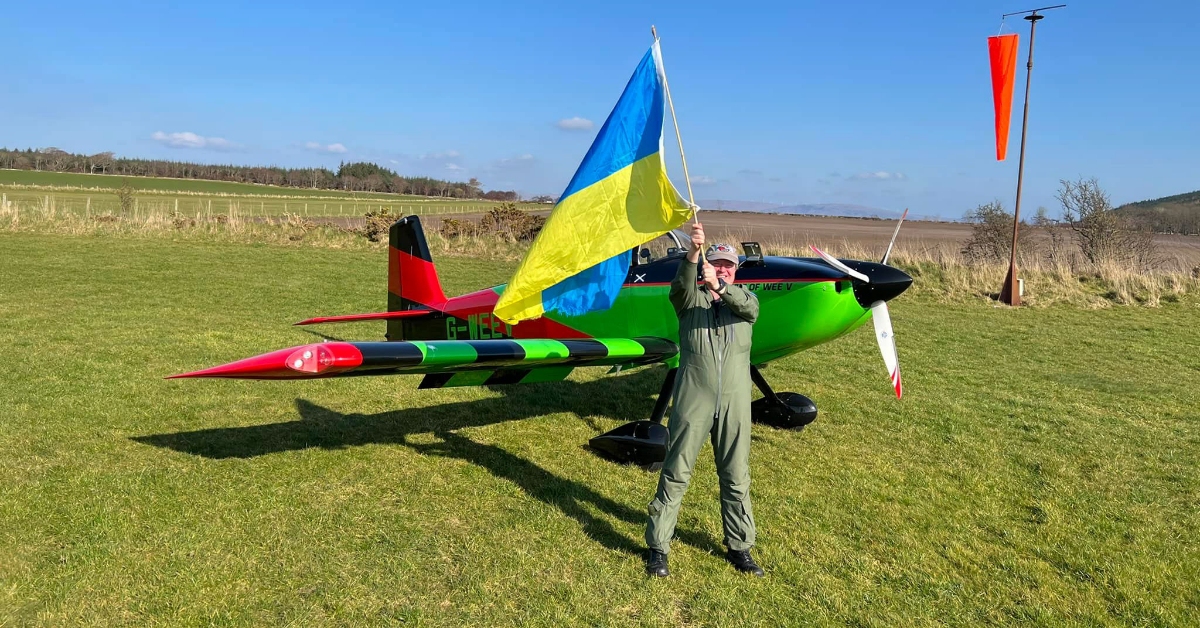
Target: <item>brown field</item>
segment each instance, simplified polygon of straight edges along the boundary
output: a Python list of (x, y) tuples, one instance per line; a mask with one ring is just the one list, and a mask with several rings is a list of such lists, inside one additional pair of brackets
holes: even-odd
[[(896, 220), (886, 220), (701, 210), (700, 217), (710, 240), (759, 241), (767, 254), (772, 254), (771, 245), (783, 245), (794, 248), (810, 243), (825, 245), (832, 243), (846, 243), (857, 249), (878, 250), (881, 257), (896, 227)], [(958, 222), (941, 222), (908, 220), (901, 229), (896, 244), (898, 248), (910, 251), (932, 250), (957, 251), (970, 239), (972, 228), (970, 224)], [(1161, 234), (1155, 236), (1161, 258), (1178, 260), (1188, 267), (1200, 264), (1200, 236)], [(428, 229), (441, 225), (442, 216), (432, 215), (421, 219)], [(334, 219), (344, 226), (361, 226), (362, 219)], [(1045, 236), (1031, 228), (1021, 232), (1023, 236), (1040, 240)], [(478, 220), (481, 214), (456, 214), (445, 218)], [(534, 213), (547, 216), (550, 211), (539, 211)]]

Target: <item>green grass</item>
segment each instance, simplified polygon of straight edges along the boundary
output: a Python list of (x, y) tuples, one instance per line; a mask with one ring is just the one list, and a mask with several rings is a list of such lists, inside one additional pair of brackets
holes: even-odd
[(32, 186), (99, 189), (116, 191), (127, 182), (134, 189), (140, 191), (179, 192), (215, 195), (269, 196), (342, 198), (346, 199), (411, 200), (425, 198), (416, 196), (362, 192), (353, 193), (331, 190), (284, 187), (232, 182), (205, 180), (55, 172), (0, 169), (0, 186)]
[[(361, 192), (281, 187), (217, 181), (13, 170), (0, 170), (0, 195), (20, 210), (44, 212), (49, 208), (57, 214), (87, 215), (116, 214), (121, 212), (117, 191), (126, 182), (134, 188), (138, 212), (179, 213), (189, 217), (236, 213), (242, 216), (276, 216), (291, 214), (313, 217), (361, 217), (365, 212), (385, 208), (394, 213), (423, 215), (485, 212), (498, 204), (491, 201)], [(546, 205), (522, 203), (523, 209), (547, 209)]]
[[(719, 558), (720, 522), (713, 462), (704, 452), (681, 515), (670, 580), (647, 581), (637, 552), (656, 476), (600, 460), (581, 446), (591, 435), (648, 414), (662, 371), (650, 368), (610, 377), (592, 368), (560, 384), (420, 391), (417, 378), (364, 378), (311, 382), (165, 381), (161, 377), (319, 338), (289, 324), (311, 315), (379, 310), (385, 302), (385, 257), (379, 252), (180, 241), (0, 233), (0, 314), (8, 340), (0, 386), (0, 625), (860, 625), (1193, 625), (1200, 610), (1200, 535), (1198, 307), (1191, 300), (1150, 308), (1016, 310), (903, 295), (891, 305), (907, 382), (904, 401), (893, 399), (869, 330), (778, 362), (763, 372), (779, 389), (806, 392), (820, 404), (821, 417), (801, 433), (754, 427), (752, 490), (766, 580), (740, 578)], [(504, 281), (514, 263), (454, 258), (439, 263), (449, 293)], [(382, 326), (364, 323), (320, 329), (343, 338), (379, 339)]]

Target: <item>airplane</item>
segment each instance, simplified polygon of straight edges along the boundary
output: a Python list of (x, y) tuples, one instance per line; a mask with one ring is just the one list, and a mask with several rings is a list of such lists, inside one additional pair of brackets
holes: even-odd
[[(678, 322), (667, 293), (691, 242), (687, 234), (678, 230), (667, 233), (657, 247), (665, 253), (655, 257), (653, 242), (634, 249), (628, 276), (611, 308), (571, 317), (550, 314), (510, 326), (492, 313), (504, 285), (449, 298), (444, 293), (418, 216), (405, 216), (389, 227), (387, 312), (319, 317), (303, 320), (296, 325), (374, 320), (386, 320), (386, 342), (327, 341), (283, 349), (214, 367), (167, 377), (283, 380), (423, 373), (419, 389), (561, 381), (578, 367), (609, 366), (611, 371), (665, 362), (668, 369), (649, 419), (631, 422), (589, 440), (592, 449), (611, 460), (651, 467), (665, 459), (667, 430), (662, 424), (671, 396), (678, 367)], [(881, 262), (836, 259), (813, 247), (816, 258), (764, 256), (758, 243), (744, 241), (735, 283), (757, 294), (761, 310), (752, 335), (751, 378), (764, 396), (752, 403), (752, 421), (787, 428), (802, 428), (816, 419), (817, 409), (811, 399), (798, 393), (774, 392), (760, 371), (765, 364), (837, 338), (873, 319), (878, 343), (898, 400), (902, 395), (902, 384), (887, 302), (905, 291), (913, 283), (909, 274), (886, 264), (891, 244)]]

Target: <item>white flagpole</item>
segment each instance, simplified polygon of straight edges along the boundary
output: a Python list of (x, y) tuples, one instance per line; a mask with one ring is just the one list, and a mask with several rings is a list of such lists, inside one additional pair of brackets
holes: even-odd
[[(665, 63), (664, 61), (662, 74), (664, 89), (675, 129), (684, 173), (685, 177), (685, 181), (689, 196), (689, 203), (693, 212), (694, 222), (698, 221), (698, 207), (695, 203), (680, 131), (671, 96), (665, 72)], [(660, 41), (655, 26), (652, 25), (652, 35), (656, 43)], [(661, 59), (661, 46), (660, 48), (660, 61)]]

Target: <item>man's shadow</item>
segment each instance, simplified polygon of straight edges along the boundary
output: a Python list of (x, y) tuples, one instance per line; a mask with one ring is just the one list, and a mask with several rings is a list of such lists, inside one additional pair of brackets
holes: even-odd
[[(665, 371), (660, 368), (643, 368), (627, 376), (607, 377), (584, 383), (567, 381), (539, 384), (496, 386), (491, 389), (505, 393), (500, 397), (392, 411), (372, 415), (343, 414), (299, 398), (295, 401), (300, 420), (256, 426), (211, 429), (133, 437), (133, 441), (212, 459), (245, 458), (315, 447), (334, 449), (371, 444), (398, 444), (422, 454), (462, 459), (488, 470), (493, 476), (512, 482), (526, 493), (578, 521), (587, 535), (608, 548), (637, 554), (642, 545), (616, 530), (609, 522), (590, 513), (585, 504), (633, 525), (645, 525), (646, 511), (631, 508), (573, 480), (555, 474), (500, 447), (475, 442), (456, 430), (528, 418), (556, 410), (574, 413), (598, 431), (602, 429), (589, 418), (596, 416), (632, 420), (648, 416)], [(678, 540), (706, 552), (723, 552), (711, 537), (701, 532), (677, 529)], [(410, 434), (434, 433), (441, 442), (426, 444), (409, 442)]]

